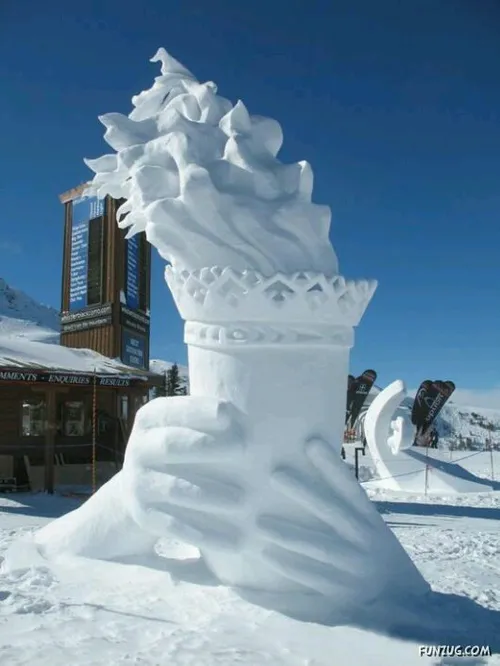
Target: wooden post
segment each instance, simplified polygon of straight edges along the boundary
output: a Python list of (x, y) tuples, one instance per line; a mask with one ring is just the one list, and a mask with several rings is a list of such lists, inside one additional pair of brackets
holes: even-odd
[(128, 408), (127, 429), (125, 446), (131, 433), (135, 418), (136, 402), (137, 390), (133, 389), (130, 389), (127, 394), (128, 396)]
[(46, 390), (46, 411), (47, 409), (46, 420), (45, 447), (45, 491), (52, 495), (54, 491), (54, 468), (55, 446), (55, 440), (57, 424), (56, 401), (56, 392), (54, 387)]
[(98, 410), (97, 397), (97, 375), (95, 367), (94, 369), (92, 403), (92, 493), (94, 494), (97, 489), (97, 458), (96, 454), (97, 450), (97, 414)]
[(45, 437), (44, 460), (44, 490), (53, 495), (55, 482), (54, 466), (55, 450), (55, 443), (57, 427), (57, 396), (68, 392), (68, 388), (54, 385), (49, 388), (36, 386), (32, 387), (32, 392), (44, 395), (46, 406), (46, 426)]

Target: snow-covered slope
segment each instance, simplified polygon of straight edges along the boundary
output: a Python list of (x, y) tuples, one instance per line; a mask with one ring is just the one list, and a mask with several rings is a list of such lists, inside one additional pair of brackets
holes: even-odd
[(437, 422), (437, 427), (442, 447), (463, 450), (480, 450), (491, 445), (495, 449), (500, 450), (500, 410), (486, 409), (457, 405), (452, 402), (445, 406)]
[(28, 330), (37, 327), (54, 331), (58, 331), (60, 327), (60, 320), (59, 313), (53, 308), (39, 303), (21, 291), (10, 287), (4, 279), (0, 278), (0, 334), (14, 328), (20, 333), (23, 327), (21, 322), (25, 322), (25, 326)]
[(107, 358), (92, 350), (84, 349), (74, 349), (59, 345), (59, 315), (55, 309), (40, 304), (22, 292), (11, 288), (4, 280), (0, 278), (0, 367), (9, 368), (35, 367), (76, 372), (89, 372), (132, 374), (140, 374), (119, 361)]
[(59, 345), (56, 340), (50, 337), (50, 329), (44, 329), (34, 326), (16, 330), (14, 323), (9, 321), (10, 329), (7, 334), (0, 330), (0, 367), (7, 368), (21, 368), (26, 367), (55, 370), (90, 373), (95, 372), (101, 373), (140, 374), (132, 368), (126, 366), (119, 361), (105, 357), (92, 350), (84, 349), (73, 349)]
[[(150, 359), (150, 370), (157, 374), (164, 374), (172, 367), (173, 363), (171, 362), (159, 359)], [(188, 378), (188, 369), (186, 366), (178, 365), (180, 377), (186, 382)]]

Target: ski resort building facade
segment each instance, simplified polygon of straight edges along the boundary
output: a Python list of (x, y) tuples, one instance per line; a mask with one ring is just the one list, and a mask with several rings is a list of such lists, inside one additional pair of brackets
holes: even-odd
[(128, 241), (116, 223), (116, 211), (121, 202), (110, 199), (82, 198), (83, 185), (61, 195), (60, 199), (64, 207), (64, 241), (61, 300), (60, 340), (30, 339), (24, 335), (2, 337), (0, 341), (0, 489), (24, 489), (53, 491), (58, 487), (95, 487), (102, 484), (121, 467), (126, 443), (136, 412), (148, 399), (154, 387), (162, 385), (164, 378), (149, 371), (150, 306), (150, 247), (143, 234)]
[(159, 382), (156, 376), (132, 374), (126, 367), (116, 374), (106, 373), (90, 373), (44, 368), (31, 365), (0, 368), (0, 484), (4, 490), (24, 489), (53, 491), (55, 487), (99, 485), (121, 467), (125, 446), (136, 412), (148, 399), (150, 388)]

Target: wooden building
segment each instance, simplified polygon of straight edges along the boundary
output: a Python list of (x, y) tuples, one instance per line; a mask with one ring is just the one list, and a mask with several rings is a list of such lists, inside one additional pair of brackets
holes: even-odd
[(107, 197), (103, 199), (82, 197), (85, 184), (61, 195), (60, 199), (64, 206), (64, 241), (62, 278), (60, 347), (27, 340), (26, 345), (33, 351), (18, 358), (11, 348), (0, 349), (0, 487), (52, 491), (59, 486), (99, 486), (121, 467), (127, 440), (137, 409), (148, 400), (152, 388), (161, 384), (164, 378), (149, 372), (151, 250), (143, 233), (128, 240), (116, 224), (116, 210), (122, 202)]
[(150, 388), (157, 382), (149, 373), (130, 375), (130, 368), (123, 368), (121, 373), (89, 373), (31, 367), (0, 367), (0, 481), (4, 489), (53, 491), (56, 486), (98, 486), (112, 476), (121, 466), (128, 437), (136, 411), (148, 400)]

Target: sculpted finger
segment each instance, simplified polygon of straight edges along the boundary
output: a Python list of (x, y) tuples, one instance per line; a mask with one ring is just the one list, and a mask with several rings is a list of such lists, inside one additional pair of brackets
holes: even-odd
[(245, 495), (241, 488), (233, 484), (211, 479), (204, 481), (202, 487), (182, 479), (175, 479), (170, 485), (165, 498), (166, 502), (179, 507), (203, 511), (204, 513), (225, 514), (231, 515), (239, 512), (244, 505)]
[(174, 427), (156, 428), (145, 433), (143, 437), (136, 436), (130, 441), (126, 451), (125, 458), (126, 462), (150, 469), (162, 470), (167, 465), (218, 463), (233, 461), (242, 456), (244, 449), (244, 441), (236, 436), (232, 438), (224, 438), (220, 436), (213, 436), (209, 434), (188, 428)]
[(352, 495), (352, 475), (345, 463), (339, 462), (339, 458), (333, 448), (326, 442), (319, 438), (311, 438), (306, 443), (306, 454), (314, 466), (328, 485), (334, 488), (337, 494), (349, 496)]
[(226, 432), (234, 428), (236, 429), (242, 425), (242, 415), (232, 403), (208, 397), (184, 396), (173, 396), (171, 397), (162, 397), (151, 400), (138, 411), (134, 425), (139, 430), (148, 430), (156, 428), (176, 427), (196, 430), (213, 434)]
[(135, 469), (132, 473), (126, 472), (124, 476), (128, 491), (131, 495), (136, 496), (142, 505), (148, 508), (161, 510), (173, 506), (187, 509), (198, 510), (208, 514), (223, 515), (230, 515), (238, 513), (244, 505), (246, 498), (242, 488), (228, 481), (211, 478), (199, 478), (198, 483), (166, 474), (147, 470), (139, 471)]
[(240, 535), (238, 530), (230, 525), (223, 525), (219, 520), (217, 526), (213, 525), (209, 519), (201, 514), (197, 515), (186, 512), (181, 515), (172, 508), (171, 513), (152, 508), (147, 508), (137, 505), (133, 517), (142, 528), (158, 537), (168, 536), (190, 544), (199, 549), (218, 548), (216, 549), (232, 552), (238, 548), (240, 543)]
[(262, 516), (256, 521), (264, 539), (270, 543), (297, 554), (305, 556), (317, 561), (334, 566), (341, 570), (349, 571), (363, 565), (363, 556), (356, 547), (350, 543), (323, 532), (306, 527), (291, 521), (272, 516)]
[(198, 525), (193, 525), (186, 521), (174, 520), (172, 524), (170, 533), (179, 540), (190, 544), (196, 547), (200, 550), (209, 549), (215, 549), (219, 551), (225, 551), (229, 553), (233, 553), (240, 548), (241, 542), (241, 536), (238, 530), (233, 526), (226, 526), (226, 528), (216, 527), (205, 525), (203, 528)]
[(338, 497), (332, 490), (317, 482), (313, 486), (309, 479), (305, 478), (292, 468), (280, 467), (271, 474), (271, 485), (277, 490), (298, 504), (304, 509), (326, 524), (337, 534), (342, 536), (342, 538), (360, 546), (365, 546), (364, 532), (371, 526), (358, 514), (353, 518), (353, 507), (342, 498)]
[(354, 575), (339, 569), (335, 568), (273, 546), (263, 550), (262, 557), (267, 565), (282, 576), (320, 594), (334, 597), (338, 600), (344, 596), (348, 597), (352, 592), (353, 586), (359, 584)]
[(351, 514), (354, 510), (361, 521), (363, 515), (371, 514), (373, 507), (361, 485), (356, 481), (347, 465), (341, 461), (331, 446), (321, 438), (311, 438), (306, 444), (306, 454), (323, 479), (338, 497), (338, 501), (342, 500), (344, 506), (349, 505)]

